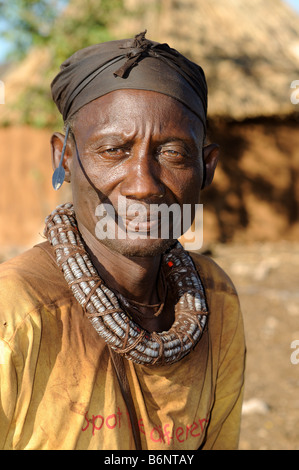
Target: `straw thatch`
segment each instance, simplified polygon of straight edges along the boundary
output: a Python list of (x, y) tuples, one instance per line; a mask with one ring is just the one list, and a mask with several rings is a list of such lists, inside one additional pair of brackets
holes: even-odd
[[(5, 101), (4, 105), (0, 106), (0, 126), (7, 125), (23, 124), (26, 120), (25, 116), (27, 107), (33, 107), (30, 101), (29, 90), (40, 90), (48, 101), (50, 98), (50, 91), (49, 84), (45, 83), (44, 72), (47, 68), (50, 59), (50, 55), (48, 49), (39, 48), (35, 48), (28, 53), (25, 60), (18, 64), (9, 63), (9, 66), (2, 66), (2, 73), (0, 72), (0, 78), (3, 82), (5, 87)], [(44, 114), (44, 110), (36, 109), (36, 113)]]
[[(206, 73), (209, 86), (209, 117), (225, 117), (239, 120), (261, 116), (285, 116), (297, 110), (291, 102), (291, 82), (299, 78), (299, 16), (281, 0), (149, 0), (141, 8), (139, 0), (124, 0), (128, 13), (117, 24), (111, 26), (112, 33), (119, 38), (134, 34), (147, 27), (149, 37), (169, 43), (202, 65)], [(0, 122), (12, 116), (9, 103), (14, 103), (21, 92), (30, 84), (36, 84), (42, 75), (40, 72), (46, 65), (48, 55), (46, 51), (32, 51), (21, 65), (5, 77), (7, 102), (8, 106), (0, 108)]]
[[(148, 30), (150, 35), (152, 31), (159, 40), (167, 41), (202, 65), (206, 73), (209, 86), (209, 114), (213, 117), (227, 117), (238, 120), (260, 116), (284, 116), (296, 111), (290, 100), (290, 85), (293, 80), (299, 79), (299, 16), (290, 7), (280, 0), (166, 0), (159, 2), (151, 0), (151, 7), (160, 5), (154, 18), (145, 12), (142, 27), (147, 24), (147, 18), (153, 20)], [(138, 28), (138, 21), (131, 21), (129, 28), (132, 32)], [(127, 0), (128, 5), (133, 9), (139, 0)]]

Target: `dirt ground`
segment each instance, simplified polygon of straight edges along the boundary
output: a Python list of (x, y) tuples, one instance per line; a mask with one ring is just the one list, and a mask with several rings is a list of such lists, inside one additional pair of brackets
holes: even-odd
[(278, 243), (264, 243), (249, 245), (215, 245), (212, 250), (212, 257), (231, 277), (238, 291), (243, 312), (247, 344), (247, 370), (240, 445), (240, 450), (299, 450), (299, 366), (291, 362), (291, 354), (296, 360), (296, 349), (291, 349), (291, 343), (299, 338), (299, 294), (298, 285), (299, 263), (299, 243), (280, 242)]

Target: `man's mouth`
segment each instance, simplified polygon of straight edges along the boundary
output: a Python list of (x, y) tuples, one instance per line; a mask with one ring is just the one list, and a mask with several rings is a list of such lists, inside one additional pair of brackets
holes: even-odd
[(134, 203), (134, 208), (128, 207), (125, 216), (118, 214), (119, 218), (118, 222), (121, 222), (128, 232), (132, 233), (133, 232), (147, 234), (149, 234), (155, 230), (155, 234), (159, 229), (161, 222), (161, 217), (158, 211), (154, 210), (150, 210), (150, 208), (143, 206), (142, 210), (136, 210), (136, 206)]

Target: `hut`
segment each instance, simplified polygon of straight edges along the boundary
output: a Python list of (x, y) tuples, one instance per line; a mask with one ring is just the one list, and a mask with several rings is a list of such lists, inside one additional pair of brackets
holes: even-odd
[[(111, 34), (118, 38), (130, 36), (144, 29), (148, 29), (148, 36), (162, 42), (167, 42), (204, 67), (209, 87), (209, 140), (219, 143), (221, 150), (221, 158), (213, 185), (202, 193), (204, 208), (204, 243), (223, 242), (244, 242), (298, 238), (299, 232), (299, 154), (298, 109), (291, 84), (299, 79), (299, 16), (281, 0), (159, 0), (149, 0), (140, 6), (139, 0), (123, 0), (126, 13), (116, 24), (111, 24)], [(18, 103), (22, 92), (24, 108), (31, 102), (29, 87), (35, 87), (43, 93), (50, 82), (45, 83), (41, 73), (49, 60), (49, 52), (43, 48), (30, 51), (26, 60), (4, 73), (0, 71), (0, 79), (5, 85), (6, 103), (0, 106), (0, 163), (1, 167), (0, 246), (7, 250), (14, 246), (25, 247), (39, 240), (44, 218), (54, 205), (70, 197), (69, 191), (54, 193), (51, 187), (51, 169), (49, 140), (52, 130), (27, 127), (25, 119), (19, 120)], [(36, 115), (36, 126), (48, 126), (51, 110), (45, 109)], [(32, 107), (28, 106), (28, 113), (32, 113)]]

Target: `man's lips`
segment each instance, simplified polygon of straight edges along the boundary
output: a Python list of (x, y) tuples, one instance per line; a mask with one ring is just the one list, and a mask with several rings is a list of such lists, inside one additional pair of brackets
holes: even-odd
[(159, 227), (161, 222), (161, 218), (160, 218), (157, 213), (154, 217), (152, 214), (147, 214), (146, 217), (139, 217), (138, 215), (135, 217), (130, 217), (126, 216), (125, 218), (121, 218), (124, 225), (125, 225), (128, 232), (139, 232), (148, 233), (154, 229), (160, 228)]

